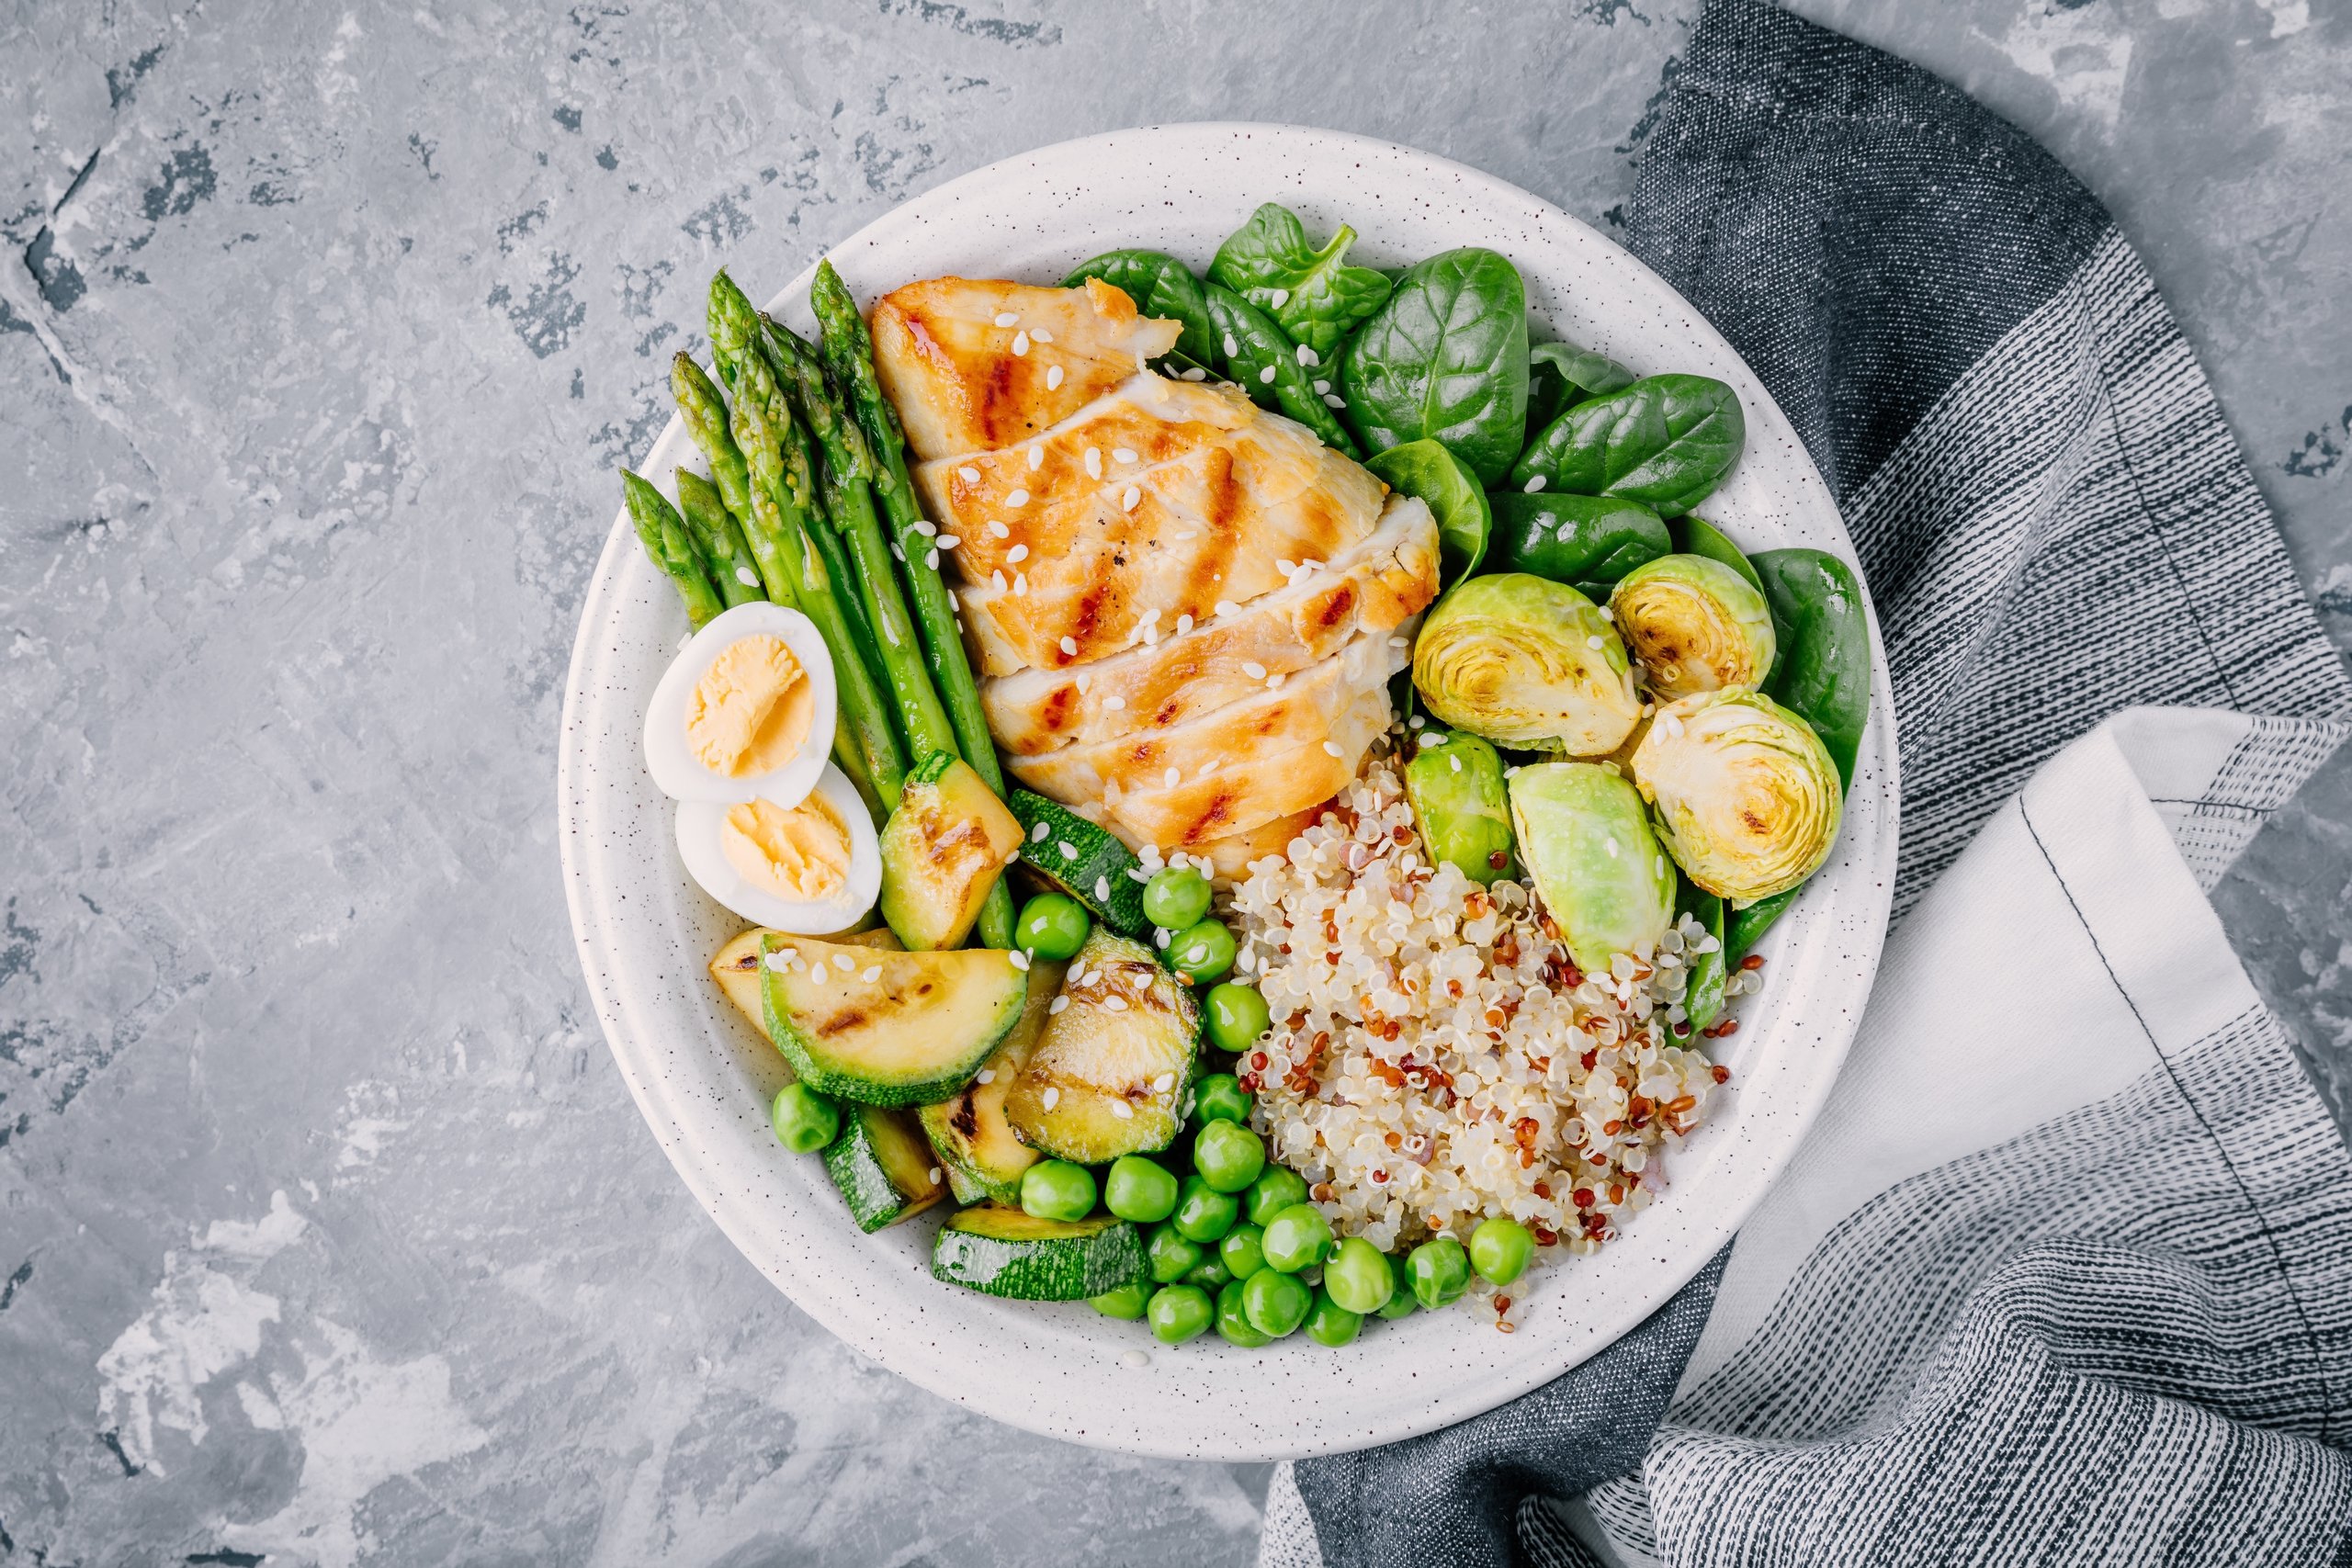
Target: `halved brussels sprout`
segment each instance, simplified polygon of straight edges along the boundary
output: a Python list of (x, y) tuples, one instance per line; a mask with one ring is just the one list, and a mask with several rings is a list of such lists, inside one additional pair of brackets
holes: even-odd
[(1838, 831), (1843, 808), (1839, 773), (1821, 740), (1801, 717), (1758, 692), (1733, 690), (1695, 694), (1659, 708), (1631, 761), (1639, 792), (1657, 806), (1659, 837), (1693, 884), (1740, 906), (1793, 888), (1825, 863)]
[(1648, 955), (1673, 920), (1678, 877), (1652, 831), (1639, 794), (1624, 778), (1595, 763), (1566, 762), (1522, 766), (1508, 781), (1510, 809), (1521, 858), (1577, 965), (1589, 971), (1605, 970), (1617, 953)]
[(1777, 645), (1769, 604), (1761, 591), (1733, 567), (1698, 554), (1663, 556), (1632, 570), (1618, 582), (1609, 601), (1615, 623), (1631, 653), (1644, 667), (1643, 684), (1662, 702), (1732, 687), (1760, 687), (1771, 669)]
[(1406, 787), (1431, 861), (1454, 865), (1472, 880), (1484, 886), (1508, 874), (1510, 867), (1511, 833), (1501, 761), (1492, 745), (1477, 736), (1430, 729), (1420, 733), (1415, 757), (1404, 767)]
[(1414, 648), (1413, 682), (1430, 712), (1447, 724), (1510, 746), (1559, 750), (1572, 756), (1604, 755), (1621, 745), (1641, 714), (1624, 644), (1593, 602), (1574, 588), (1521, 572), (1470, 578), (1449, 592), (1426, 616)]

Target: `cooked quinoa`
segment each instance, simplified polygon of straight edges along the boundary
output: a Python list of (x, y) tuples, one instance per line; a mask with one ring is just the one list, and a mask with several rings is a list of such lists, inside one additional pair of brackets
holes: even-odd
[[(1272, 1011), (1272, 1032), (1236, 1066), (1272, 1152), (1311, 1183), (1311, 1196), (1341, 1235), (1360, 1235), (1385, 1251), (1449, 1232), (1464, 1240), (1482, 1217), (1504, 1213), (1528, 1225), (1544, 1251), (1594, 1252), (1664, 1184), (1661, 1153), (1695, 1127), (1726, 1071), (1711, 1064), (1684, 1019), (1685, 958), (1714, 948), (1714, 939), (1686, 915), (1652, 953), (1618, 955), (1609, 974), (1580, 974), (1526, 886), (1505, 879), (1483, 889), (1452, 866), (1426, 863), (1396, 762), (1384, 743), (1355, 786), (1280, 856), (1260, 860), (1230, 895), (1242, 978), (1255, 980)], [(1753, 975), (1734, 974), (1728, 993), (1754, 987)], [(1495, 1302), (1509, 1325), (1509, 1298)]]

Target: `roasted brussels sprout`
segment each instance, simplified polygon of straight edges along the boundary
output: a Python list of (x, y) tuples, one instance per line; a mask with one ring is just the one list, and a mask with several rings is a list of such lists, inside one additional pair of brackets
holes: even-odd
[(1693, 884), (1740, 906), (1767, 898), (1797, 886), (1826, 862), (1843, 813), (1839, 773), (1825, 746), (1803, 718), (1759, 693), (1736, 689), (1691, 695), (1659, 709), (1631, 761), (1635, 784), (1657, 808), (1659, 836)]
[(1640, 705), (1624, 646), (1598, 606), (1576, 589), (1527, 574), (1507, 573), (1468, 579), (1448, 592), (1427, 615), (1415, 644), (1412, 679), (1430, 712), (1448, 725), (1515, 747), (1556, 750), (1577, 757), (1605, 755), (1622, 744), (1639, 716)]
[(1510, 867), (1511, 829), (1501, 761), (1493, 746), (1477, 736), (1430, 729), (1419, 734), (1417, 752), (1404, 769), (1405, 785), (1431, 862), (1454, 863), (1467, 877), (1484, 886), (1508, 874)]
[(1770, 671), (1777, 645), (1770, 608), (1763, 592), (1736, 570), (1717, 560), (1695, 554), (1672, 554), (1648, 562), (1626, 574), (1611, 592), (1610, 608), (1631, 656), (1643, 665), (1643, 685), (1661, 702), (1727, 688), (1761, 686)]
[(1563, 762), (1522, 766), (1509, 780), (1510, 811), (1521, 855), (1545, 908), (1555, 921), (1576, 964), (1588, 971), (1605, 970), (1616, 953), (1649, 953), (1672, 922), (1679, 881), (1651, 829), (1640, 795), (1625, 778), (1596, 763)]

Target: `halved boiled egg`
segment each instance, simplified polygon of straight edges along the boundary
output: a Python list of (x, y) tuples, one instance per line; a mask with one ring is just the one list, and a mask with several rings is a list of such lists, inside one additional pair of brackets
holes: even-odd
[(737, 803), (764, 800), (780, 807), (795, 806), (818, 784), (834, 739), (837, 693), (831, 659), (815, 625), (795, 609), (759, 600), (738, 605), (715, 617), (692, 637), (657, 684), (646, 718), (645, 745), (649, 769), (662, 791), (681, 801)]
[(679, 801), (675, 830), (681, 856), (691, 875), (713, 898), (735, 913), (765, 927), (795, 934), (819, 936), (847, 930), (874, 907), (883, 875), (877, 836), (863, 801), (844, 773), (828, 762), (816, 787), (789, 807), (764, 796), (739, 802)]

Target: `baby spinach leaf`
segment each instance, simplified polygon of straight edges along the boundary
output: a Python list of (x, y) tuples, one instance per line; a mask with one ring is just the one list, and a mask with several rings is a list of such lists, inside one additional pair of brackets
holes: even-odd
[(1599, 602), (1605, 602), (1615, 581), (1635, 569), (1673, 550), (1668, 528), (1648, 507), (1618, 498), (1503, 491), (1490, 497), (1494, 521), (1494, 558), (1498, 570), (1526, 572), (1578, 587)]
[(1343, 349), (1337, 377), (1351, 423), (1371, 448), (1378, 451), (1425, 436), (1443, 444), (1488, 486), (1508, 471), (1523, 438), (1528, 390), (1528, 352), (1524, 284), (1511, 262), (1494, 251), (1467, 246), (1427, 259), (1408, 269), (1385, 304), (1367, 320)]
[(1526, 429), (1537, 433), (1570, 405), (1629, 387), (1635, 378), (1632, 371), (1603, 355), (1564, 343), (1542, 343), (1531, 346), (1529, 403)]
[(1668, 517), (1686, 512), (1712, 493), (1735, 464), (1744, 445), (1744, 416), (1735, 392), (1721, 381), (1700, 376), (1671, 374), (1645, 378), (1612, 393), (1571, 406), (1544, 428), (1510, 471), (1513, 489), (1547, 489), (1586, 495), (1614, 495), (1642, 502)]
[(1710, 953), (1686, 957), (1688, 979), (1683, 1004), (1689, 1022), (1693, 1031), (1707, 1029), (1720, 1015), (1724, 1006), (1728, 958), (1725, 948), (1724, 901), (1692, 884), (1678, 868), (1678, 911), (1693, 916), (1716, 941), (1717, 946)]
[(1774, 622), (1778, 654), (1764, 689), (1766, 694), (1803, 717), (1816, 732), (1838, 766), (1844, 784), (1849, 787), (1870, 708), (1872, 657), (1862, 591), (1850, 567), (1835, 556), (1811, 549), (1786, 548), (1758, 553), (1752, 560)]
[(1704, 557), (1731, 567), (1761, 592), (1764, 585), (1755, 568), (1731, 540), (1718, 529), (1694, 513), (1687, 513), (1674, 520), (1670, 531), (1677, 552)]
[(1202, 284), (1182, 263), (1164, 254), (1137, 248), (1107, 252), (1082, 264), (1064, 279), (1064, 287), (1080, 287), (1089, 276), (1102, 279), (1125, 292), (1145, 316), (1182, 322), (1178, 349), (1191, 359), (1204, 366), (1215, 362), (1215, 340)]
[(1270, 312), (1293, 342), (1307, 346), (1319, 359), (1331, 355), (1353, 327), (1380, 306), (1391, 291), (1389, 280), (1376, 270), (1345, 264), (1344, 254), (1356, 237), (1353, 230), (1343, 224), (1323, 248), (1314, 248), (1299, 218), (1277, 203), (1265, 203), (1220, 248), (1210, 267), (1210, 277)]
[(1476, 478), (1447, 448), (1432, 440), (1418, 440), (1392, 447), (1367, 459), (1365, 467), (1394, 490), (1423, 501), (1430, 508), (1440, 529), (1442, 581), (1449, 584), (1476, 571), (1486, 555), (1491, 525), (1490, 502)]
[(1294, 345), (1274, 321), (1233, 290), (1213, 282), (1204, 286), (1206, 303), (1225, 372), (1261, 406), (1282, 413), (1308, 426), (1328, 445), (1353, 457), (1359, 450), (1314, 385)]

